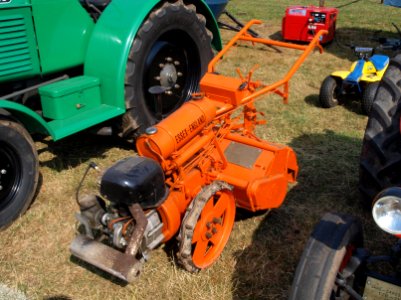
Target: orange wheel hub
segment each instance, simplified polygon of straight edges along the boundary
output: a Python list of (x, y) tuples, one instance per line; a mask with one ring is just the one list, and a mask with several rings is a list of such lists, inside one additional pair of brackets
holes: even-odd
[(227, 242), (233, 227), (235, 216), (235, 201), (232, 192), (224, 190), (217, 193), (208, 200), (203, 209), (194, 230), (192, 241), (193, 249), (192, 259), (195, 266), (201, 269), (208, 267), (217, 259), (223, 250)]

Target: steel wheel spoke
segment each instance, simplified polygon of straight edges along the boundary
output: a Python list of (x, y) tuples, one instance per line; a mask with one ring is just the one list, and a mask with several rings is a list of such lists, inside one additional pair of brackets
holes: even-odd
[(229, 199), (225, 195), (221, 195), (218, 200), (214, 207), (213, 212), (214, 217), (219, 218), (223, 215), (227, 208)]
[(208, 214), (213, 210), (214, 204), (213, 197), (209, 199), (205, 205), (201, 213), (201, 219), (205, 218), (207, 214)]
[(201, 235), (203, 232), (203, 228), (200, 228), (203, 226), (198, 226), (200, 225), (196, 226), (195, 227), (192, 239), (192, 244), (196, 243), (202, 239), (201, 236)]
[(204, 259), (207, 249), (209, 242), (208, 240), (204, 241), (205, 240), (200, 239), (196, 245), (194, 251), (193, 256), (193, 260), (199, 261)]

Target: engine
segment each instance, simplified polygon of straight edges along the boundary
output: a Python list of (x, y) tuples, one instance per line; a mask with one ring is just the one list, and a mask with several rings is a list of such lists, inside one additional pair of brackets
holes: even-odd
[[(163, 224), (159, 215), (155, 209), (166, 200), (168, 193), (164, 180), (164, 175), (159, 164), (152, 159), (141, 157), (130, 157), (119, 161), (107, 170), (101, 178), (100, 192), (101, 196), (89, 195), (79, 200), (80, 210), (76, 217), (83, 226), (85, 232), (85, 236), (100, 241), (104, 241), (123, 252), (127, 247), (131, 238), (134, 233), (139, 222), (132, 214), (131, 209), (133, 205), (140, 205), (140, 209), (143, 213), (146, 220), (142, 238), (138, 253), (139, 258), (146, 259), (148, 251), (154, 249), (164, 240), (164, 236), (162, 232)], [(104, 199), (111, 201), (108, 205)]]
[(168, 196), (168, 190), (165, 185), (165, 180), (163, 171), (158, 163), (151, 159), (143, 157), (128, 157), (118, 162), (107, 170), (102, 177), (101, 181), (100, 192), (103, 197), (116, 204), (127, 205), (131, 205), (137, 203), (141, 205), (142, 209), (148, 209), (160, 206)]

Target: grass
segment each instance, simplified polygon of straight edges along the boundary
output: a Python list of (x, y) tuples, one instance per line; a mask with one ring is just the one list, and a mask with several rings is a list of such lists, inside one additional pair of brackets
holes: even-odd
[[(28, 212), (5, 231), (0, 232), (0, 283), (20, 290), (33, 299), (282, 299), (286, 299), (300, 254), (312, 228), (324, 212), (331, 211), (347, 212), (360, 217), (365, 225), (366, 243), (371, 250), (379, 252), (395, 240), (376, 229), (368, 212), (364, 211), (358, 200), (358, 160), (367, 117), (362, 115), (359, 102), (355, 101), (327, 110), (319, 107), (318, 98), (320, 83), (333, 70), (348, 69), (354, 57), (343, 45), (352, 43), (366, 45), (377, 30), (382, 30), (381, 35), (390, 36), (394, 31), (390, 22), (400, 23), (401, 10), (380, 5), (378, 0), (351, 1), (333, 0), (326, 5), (341, 7), (338, 22), (337, 41), (328, 46), (322, 55), (313, 53), (290, 82), (290, 104), (284, 106), (276, 96), (268, 96), (256, 104), (269, 123), (258, 128), (256, 133), (263, 139), (288, 144), (297, 154), (300, 171), (297, 184), (290, 190), (282, 207), (268, 214), (238, 217), (226, 248), (215, 265), (197, 274), (190, 274), (175, 266), (171, 243), (163, 246), (153, 252), (141, 275), (135, 283), (125, 286), (93, 268), (79, 263), (70, 255), (68, 247), (75, 234), (74, 214), (77, 209), (74, 198), (75, 190), (88, 162), (93, 160), (105, 169), (119, 159), (133, 154), (133, 149), (112, 139), (102, 138), (79, 134), (58, 143), (43, 141), (38, 143), (42, 180), (39, 194)], [(272, 49), (262, 48), (258, 51), (247, 47), (239, 47), (228, 56), (221, 69), (231, 73), (239, 66), (244, 73), (256, 63), (262, 65), (255, 75), (266, 82), (279, 78), (297, 56), (298, 52), (288, 51), (278, 54)], [(265, 22), (256, 30), (265, 36), (278, 36), (285, 8), (293, 1), (253, 0), (245, 1), (231, 0), (228, 9), (242, 20), (257, 18)], [(223, 40), (227, 42), (234, 33), (223, 31)], [(97, 174), (91, 173), (89, 182), (95, 187)], [(297, 4), (310, 4), (310, 1), (299, 0)]]

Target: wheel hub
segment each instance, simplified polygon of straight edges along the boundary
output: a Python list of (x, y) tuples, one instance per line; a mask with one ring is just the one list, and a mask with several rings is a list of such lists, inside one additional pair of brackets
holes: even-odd
[(178, 66), (180, 66), (180, 62), (178, 60), (172, 61), (174, 60), (170, 57), (166, 57), (164, 62), (159, 64), (160, 70), (161, 68), (159, 75), (154, 78), (159, 82), (161, 86), (166, 88), (168, 89), (164, 92), (168, 95), (170, 95), (174, 92), (170, 91), (173, 89), (177, 90), (181, 88), (181, 87), (177, 82), (178, 78), (183, 76), (182, 72), (179, 72), (177, 69)]
[(15, 170), (20, 170), (19, 161), (13, 151), (6, 145), (0, 144), (0, 157), (2, 158), (0, 162), (0, 207), (7, 205), (11, 201), (15, 194), (21, 178), (20, 173)]

